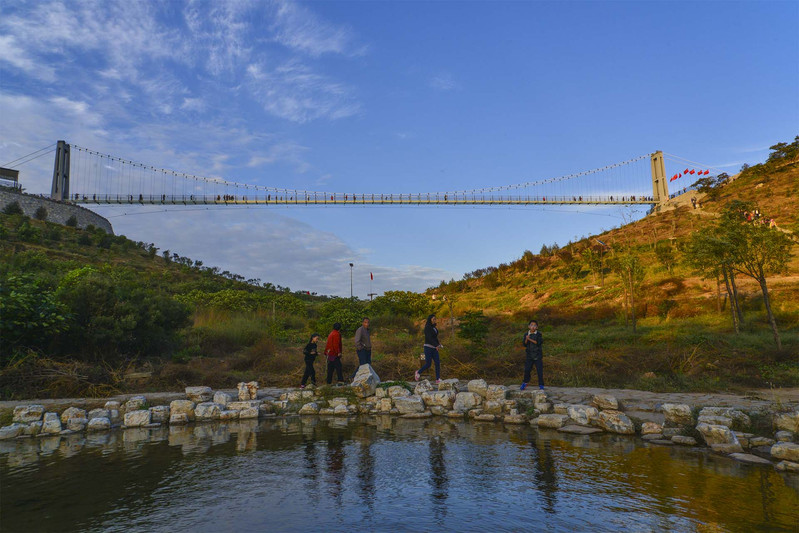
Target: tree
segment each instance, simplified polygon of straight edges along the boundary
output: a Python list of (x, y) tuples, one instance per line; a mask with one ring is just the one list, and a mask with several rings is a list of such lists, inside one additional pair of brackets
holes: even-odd
[(635, 313), (636, 297), (640, 290), (641, 285), (645, 277), (645, 270), (637, 256), (632, 253), (617, 255), (611, 263), (612, 270), (618, 274), (621, 280), (624, 292), (625, 302), (625, 319), (627, 319), (627, 309), (629, 309), (633, 330), (636, 333), (636, 317)]
[(386, 291), (383, 295), (375, 298), (369, 305), (369, 312), (375, 315), (386, 315), (390, 314), (406, 316), (412, 318), (419, 318), (428, 314), (431, 312), (431, 304), (429, 298), (425, 294), (421, 294), (408, 291)]
[(461, 318), (458, 327), (459, 335), (464, 338), (468, 339), (478, 344), (482, 344), (484, 341), (489, 329), (487, 320), (482, 311), (469, 311)]
[(3, 213), (7, 215), (23, 215), (24, 213), (19, 203), (15, 201), (7, 205), (3, 209)]
[(670, 242), (663, 241), (658, 243), (655, 248), (655, 254), (658, 260), (666, 269), (669, 274), (671, 274), (676, 263), (676, 256), (673, 247)]
[(37, 220), (41, 220), (43, 221), (47, 219), (48, 215), (47, 209), (43, 206), (41, 206), (35, 211), (35, 215), (34, 215)]
[(601, 255), (602, 253), (601, 249), (596, 249), (590, 246), (581, 251), (583, 258), (588, 269), (591, 273), (593, 282), (596, 283), (596, 274), (602, 270), (602, 259)]

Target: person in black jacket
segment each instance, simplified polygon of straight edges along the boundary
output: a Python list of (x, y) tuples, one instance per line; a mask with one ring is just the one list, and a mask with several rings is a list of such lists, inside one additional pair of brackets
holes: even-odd
[(539, 389), (544, 390), (542, 355), (542, 335), (538, 329), (538, 325), (537, 321), (533, 320), (528, 323), (528, 330), (524, 335), (522, 343), (526, 351), (526, 356), (523, 382), (520, 388), (524, 390), (531, 378), (531, 371), (534, 364), (537, 372)]
[(318, 354), (317, 349), (317, 343), (319, 339), (319, 335), (317, 333), (313, 333), (308, 344), (307, 344), (303, 350), (305, 365), (306, 365), (301, 384), (301, 388), (304, 388), (307, 382), (309, 377), (312, 385), (316, 386), (316, 375), (314, 365), (315, 360)]
[(432, 362), (435, 362), (436, 383), (440, 383), (440, 366), (439, 349), (443, 348), (438, 339), (438, 331), (436, 327), (437, 320), (435, 315), (430, 314), (427, 319), (424, 330), (425, 341), (424, 342), (424, 349), (425, 363), (419, 370), (415, 372), (415, 380), (419, 381), (421, 373), (430, 367)]

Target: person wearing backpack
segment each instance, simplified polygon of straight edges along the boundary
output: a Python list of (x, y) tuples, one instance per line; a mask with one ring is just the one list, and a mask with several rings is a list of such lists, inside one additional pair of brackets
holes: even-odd
[(303, 350), (305, 366), (305, 370), (301, 382), (301, 388), (305, 388), (308, 378), (310, 378), (312, 386), (316, 386), (316, 375), (314, 365), (317, 355), (317, 343), (319, 339), (319, 335), (316, 333), (312, 333), (310, 340)]
[(534, 364), (537, 372), (539, 389), (544, 391), (543, 369), (542, 356), (543, 358), (542, 347), (542, 334), (538, 329), (538, 325), (537, 321), (533, 320), (528, 323), (528, 330), (524, 335), (522, 344), (525, 348), (526, 356), (523, 382), (520, 389), (525, 390), (531, 378), (531, 371)]

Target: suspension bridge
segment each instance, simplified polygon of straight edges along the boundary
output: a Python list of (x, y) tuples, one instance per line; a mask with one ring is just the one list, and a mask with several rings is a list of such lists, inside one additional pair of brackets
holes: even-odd
[[(130, 205), (298, 205), (332, 205), (445, 206), (450, 205), (473, 206), (598, 205), (652, 205), (659, 208), (669, 200), (668, 182), (679, 178), (677, 173), (669, 180), (666, 171), (666, 159), (678, 168), (689, 165), (700, 170), (685, 168), (685, 174), (709, 174), (700, 164), (659, 151), (591, 170), (560, 176), (512, 184), (471, 189), (430, 192), (371, 193), (367, 192), (315, 191), (263, 185), (192, 174), (157, 167), (59, 141), (55, 144), (55, 155), (51, 199), (82, 204)], [(45, 155), (53, 146), (33, 153), (33, 158)], [(16, 163), (23, 164), (31, 159), (20, 158)]]

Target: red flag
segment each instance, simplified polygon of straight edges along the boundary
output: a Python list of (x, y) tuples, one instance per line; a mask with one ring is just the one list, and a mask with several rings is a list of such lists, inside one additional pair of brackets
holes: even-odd
[(690, 173), (689, 172), (689, 169), (685, 169), (684, 172), (686, 174)]
[(704, 171), (704, 175), (705, 175), (709, 174), (709, 170), (705, 170), (707, 171)]
[(689, 173), (690, 174), (692, 175), (695, 174), (695, 170), (691, 169)]
[(680, 172), (678, 178), (682, 177), (683, 174), (681, 173)]
[(373, 280), (374, 278), (372, 273), (370, 271), (370, 280)]

